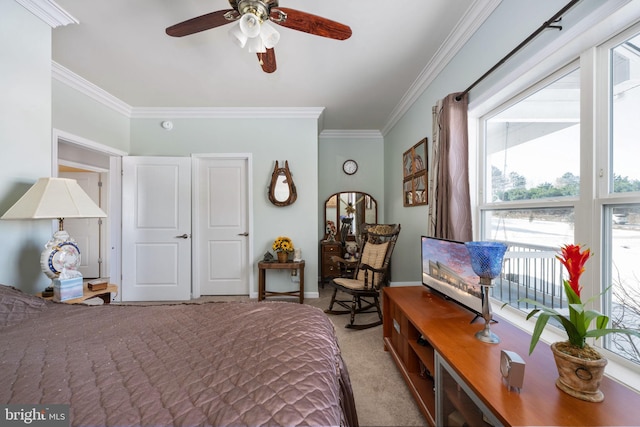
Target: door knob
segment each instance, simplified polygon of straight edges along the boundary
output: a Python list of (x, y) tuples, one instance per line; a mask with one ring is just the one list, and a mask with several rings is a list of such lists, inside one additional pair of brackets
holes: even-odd
[(178, 238), (187, 239), (191, 236), (189, 235), (185, 233), (186, 234), (184, 234), (177, 236), (174, 237)]
[(239, 233), (238, 236), (245, 236), (245, 237), (249, 235), (249, 233), (247, 232), (243, 232), (245, 233)]

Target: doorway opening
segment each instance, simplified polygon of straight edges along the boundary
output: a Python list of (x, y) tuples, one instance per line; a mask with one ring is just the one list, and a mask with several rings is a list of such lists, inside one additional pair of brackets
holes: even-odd
[(98, 204), (107, 214), (107, 218), (102, 219), (100, 224), (91, 224), (86, 220), (66, 221), (67, 227), (79, 227), (85, 249), (82, 256), (88, 258), (82, 261), (83, 267), (87, 269), (82, 275), (87, 278), (92, 278), (92, 276), (109, 278), (109, 282), (120, 286), (121, 270), (120, 250), (121, 246), (120, 226), (121, 222), (121, 158), (127, 153), (84, 138), (54, 129), (52, 140), (52, 176), (69, 177), (76, 179), (79, 183), (94, 182), (99, 183), (95, 194)]

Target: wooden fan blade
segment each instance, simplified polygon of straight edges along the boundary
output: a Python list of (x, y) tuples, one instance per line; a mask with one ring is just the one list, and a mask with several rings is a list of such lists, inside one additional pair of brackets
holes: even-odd
[(273, 48), (268, 48), (265, 53), (257, 53), (258, 59), (262, 68), (264, 72), (268, 73), (272, 73), (276, 71), (276, 61), (275, 52)]
[[(352, 31), (349, 26), (315, 15), (293, 9), (280, 7), (272, 9), (271, 20), (275, 23), (285, 27), (315, 35), (340, 40), (346, 40), (352, 35)], [(277, 12), (279, 10), (287, 14), (287, 18), (279, 22)]]
[(225, 10), (221, 10), (193, 18), (171, 26), (166, 29), (166, 34), (175, 37), (182, 37), (224, 25), (231, 22), (225, 18), (225, 14), (236, 11), (233, 9), (229, 9)]

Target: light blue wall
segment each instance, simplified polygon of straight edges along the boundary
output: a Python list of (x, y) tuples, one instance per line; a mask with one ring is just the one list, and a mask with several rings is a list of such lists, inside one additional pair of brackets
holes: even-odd
[[(221, 153), (251, 153), (253, 166), (253, 240), (255, 260), (261, 259), (277, 236), (286, 235), (293, 239), (294, 246), (302, 248), (302, 256), (306, 260), (305, 277), (305, 292), (317, 292), (318, 262), (318, 243), (317, 226), (319, 222), (318, 213), (318, 120), (313, 118), (249, 119), (218, 119), (212, 118), (190, 119), (178, 119), (168, 117), (161, 119), (132, 119), (130, 155), (161, 156), (188, 156), (192, 154)], [(268, 189), (276, 159), (282, 167), (286, 159), (292, 173), (298, 196), (294, 204), (284, 207), (274, 206), (268, 199)], [(285, 286), (291, 287), (291, 281), (284, 275), (288, 272), (271, 271), (270, 290), (286, 290)], [(160, 124), (162, 120), (171, 120), (175, 127), (170, 131), (163, 130)], [(254, 283), (257, 284), (257, 268), (254, 268)]]
[[(13, 205), (39, 177), (50, 176), (51, 160), (51, 28), (14, 1), (0, 1), (0, 94), (0, 145), (1, 149), (0, 164), (0, 213), (3, 213)], [(41, 291), (49, 282), (39, 268), (40, 255), (46, 242), (51, 236), (53, 222), (45, 220), (32, 221), (14, 220), (2, 220), (0, 224), (0, 234), (4, 243), (0, 246), (0, 283), (19, 287), (29, 292)]]
[[(324, 204), (330, 195), (342, 191), (360, 191), (368, 193), (377, 201), (379, 207), (378, 212), (378, 222), (384, 222), (383, 207), (385, 203), (384, 184), (384, 175), (383, 140), (382, 136), (345, 136), (320, 137), (319, 146), (318, 164), (319, 174), (318, 186), (319, 206), (318, 240), (322, 239), (325, 231), (324, 220)], [(342, 170), (343, 162), (348, 159), (354, 159), (358, 164), (358, 171), (353, 175), (346, 175)]]
[(54, 128), (105, 145), (109, 146), (124, 152), (128, 152), (130, 140), (130, 118), (126, 115), (111, 108), (102, 103), (59, 81), (54, 79), (52, 84), (53, 98), (52, 120)]

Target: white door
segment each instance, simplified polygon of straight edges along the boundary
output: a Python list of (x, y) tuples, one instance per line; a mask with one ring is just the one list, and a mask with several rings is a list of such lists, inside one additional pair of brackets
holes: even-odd
[[(71, 237), (75, 239), (81, 254), (81, 263), (78, 269), (84, 278), (95, 278), (100, 277), (101, 273), (100, 268), (100, 231), (102, 223), (102, 219), (98, 218), (84, 218), (80, 219), (65, 219), (64, 223), (64, 227)], [(58, 177), (65, 178), (75, 179), (83, 190), (87, 193), (96, 204), (100, 207), (100, 174), (93, 172), (60, 172)]]
[(196, 175), (194, 181), (196, 199), (195, 204), (194, 230), (195, 234), (194, 247), (195, 254), (194, 281), (200, 288), (200, 295), (249, 295), (249, 282), (251, 274), (249, 259), (248, 181), (248, 158), (203, 157), (196, 159)]
[(189, 300), (191, 293), (191, 158), (155, 157), (123, 157), (122, 198), (122, 301), (158, 300)]

